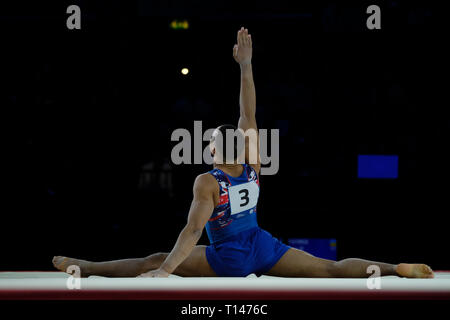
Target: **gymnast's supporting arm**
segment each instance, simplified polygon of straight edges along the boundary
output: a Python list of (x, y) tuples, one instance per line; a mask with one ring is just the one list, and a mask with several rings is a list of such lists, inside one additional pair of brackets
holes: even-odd
[(188, 222), (181, 232), (172, 251), (158, 269), (147, 272), (141, 275), (144, 277), (166, 277), (174, 271), (191, 253), (201, 236), (203, 230), (214, 208), (214, 200), (213, 196), (214, 188), (217, 188), (217, 184), (214, 178), (208, 174), (202, 174), (197, 177), (195, 181), (193, 191), (194, 195), (188, 217)]
[(257, 172), (259, 172), (260, 167), (259, 144), (258, 139), (256, 117), (256, 96), (253, 78), (251, 59), (252, 59), (252, 40), (247, 29), (242, 28), (238, 31), (237, 42), (233, 49), (233, 55), (235, 60), (239, 63), (241, 71), (240, 102), (240, 116), (238, 126), (238, 128), (243, 130), (246, 135), (246, 146), (245, 161), (254, 167)]

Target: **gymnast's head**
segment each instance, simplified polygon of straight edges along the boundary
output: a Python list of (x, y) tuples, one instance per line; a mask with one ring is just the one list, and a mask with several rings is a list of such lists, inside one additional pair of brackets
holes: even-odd
[(213, 157), (214, 164), (222, 164), (226, 165), (239, 163), (240, 164), (245, 163), (244, 150), (245, 143), (244, 136), (242, 133), (242, 131), (235, 126), (230, 124), (225, 124), (216, 128), (212, 134), (209, 146), (211, 153)]

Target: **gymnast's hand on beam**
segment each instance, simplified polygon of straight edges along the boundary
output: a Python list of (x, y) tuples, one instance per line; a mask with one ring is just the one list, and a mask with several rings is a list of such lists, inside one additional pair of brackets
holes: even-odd
[(251, 63), (252, 53), (252, 43), (251, 36), (252, 35), (248, 34), (248, 29), (244, 29), (243, 27), (238, 31), (237, 38), (237, 44), (234, 45), (233, 52), (233, 56), (236, 61), (237, 62), (241, 65), (246, 65)]
[(142, 274), (137, 277), (168, 277), (169, 275), (169, 273), (162, 269), (156, 269)]

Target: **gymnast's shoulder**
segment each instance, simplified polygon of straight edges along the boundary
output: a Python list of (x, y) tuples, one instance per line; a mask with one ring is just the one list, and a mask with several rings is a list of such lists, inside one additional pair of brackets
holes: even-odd
[(218, 190), (218, 185), (216, 179), (208, 172), (200, 174), (196, 177), (194, 184), (194, 193), (197, 189), (197, 191), (209, 192)]

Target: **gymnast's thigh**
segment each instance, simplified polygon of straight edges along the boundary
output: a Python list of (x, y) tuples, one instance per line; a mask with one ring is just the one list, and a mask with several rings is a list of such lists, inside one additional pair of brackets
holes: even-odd
[(304, 251), (294, 248), (290, 248), (270, 270), (264, 274), (272, 276), (287, 277), (332, 277), (329, 271), (334, 262), (335, 261), (318, 258)]

